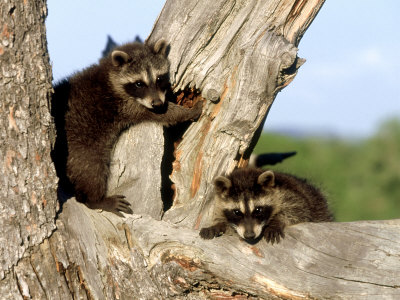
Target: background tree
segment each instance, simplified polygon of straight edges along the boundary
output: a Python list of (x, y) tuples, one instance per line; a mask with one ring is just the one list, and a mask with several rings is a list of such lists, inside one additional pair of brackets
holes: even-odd
[[(106, 212), (99, 213), (69, 199), (56, 219), (56, 179), (49, 153), (54, 134), (47, 104), (51, 89), (51, 74), (46, 48), (44, 25), (46, 6), (44, 1), (10, 1), (0, 5), (2, 23), (0, 56), (1, 62), (2, 129), (0, 151), (3, 158), (0, 220), (2, 228), (0, 294), (5, 299), (135, 299), (274, 298), (360, 298), (364, 295), (385, 295), (394, 298), (399, 295), (399, 221), (326, 224), (300, 224), (289, 229), (283, 243), (272, 246), (262, 242), (252, 246), (241, 241), (236, 237), (224, 236), (212, 241), (200, 240), (197, 229), (209, 220), (208, 207), (212, 189), (210, 183), (215, 176), (246, 164), (275, 95), (293, 79), (303, 60), (297, 57), (297, 47), (301, 37), (323, 4), (323, 0), (227, 1), (167, 1), (149, 39), (153, 41), (161, 37), (170, 41), (171, 79), (178, 101), (188, 105), (196, 101), (205, 101), (203, 116), (180, 136), (174, 136), (176, 143), (164, 142), (163, 128), (153, 124), (142, 124), (125, 132), (116, 146), (112, 166), (110, 189), (124, 193), (131, 201), (137, 214), (123, 219)], [(175, 156), (171, 169), (174, 195), (159, 193), (169, 189), (166, 175), (160, 171), (160, 164), (168, 167), (172, 149)]]
[(44, 21), (47, 13), (45, 1), (3, 1), (0, 5), (0, 88), (1, 110), (0, 125), (1, 131), (0, 154), (1, 158), (0, 169), (0, 252), (1, 256), (0, 271), (0, 278), (4, 279), (5, 274), (24, 256), (30, 247), (37, 245), (50, 236), (55, 227), (55, 218), (57, 205), (56, 196), (56, 188), (57, 180), (52, 162), (49, 155), (54, 137), (54, 130), (48, 107), (48, 102), (51, 91), (51, 71), (48, 54)]

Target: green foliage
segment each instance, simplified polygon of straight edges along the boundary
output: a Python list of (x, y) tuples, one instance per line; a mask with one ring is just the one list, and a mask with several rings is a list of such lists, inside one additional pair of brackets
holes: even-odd
[(263, 133), (254, 151), (256, 153), (298, 151), (296, 155), (271, 168), (281, 171), (307, 178), (322, 190), (327, 197), (338, 221), (346, 221), (400, 218), (400, 120), (393, 119), (384, 123), (373, 137), (368, 139), (354, 142), (330, 138), (295, 138), (269, 133)]

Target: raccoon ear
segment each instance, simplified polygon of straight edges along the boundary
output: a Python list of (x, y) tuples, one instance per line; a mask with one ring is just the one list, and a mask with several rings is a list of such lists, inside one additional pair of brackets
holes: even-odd
[(114, 50), (111, 55), (113, 65), (116, 66), (120, 66), (126, 63), (130, 60), (130, 56), (126, 52), (118, 50)]
[(160, 54), (164, 56), (167, 56), (169, 49), (169, 45), (166, 40), (162, 39), (160, 39), (154, 44), (153, 49), (153, 50), (156, 54)]
[(223, 176), (218, 176), (214, 181), (214, 185), (218, 194), (222, 194), (227, 192), (227, 191), (232, 185), (231, 181), (227, 178)]
[(260, 175), (259, 176), (257, 182), (259, 184), (263, 187), (271, 187), (275, 186), (275, 176), (273, 172), (269, 170), (264, 172)]

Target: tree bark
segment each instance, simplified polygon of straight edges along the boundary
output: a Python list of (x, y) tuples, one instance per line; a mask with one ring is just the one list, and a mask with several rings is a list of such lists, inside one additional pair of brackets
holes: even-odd
[(1, 130), (0, 155), (1, 159), (0, 168), (0, 252), (1, 256), (0, 269), (0, 279), (4, 279), (5, 275), (27, 252), (30, 247), (40, 244), (44, 239), (48, 238), (55, 227), (55, 217), (57, 204), (56, 191), (57, 180), (52, 162), (49, 155), (52, 141), (54, 141), (54, 130), (48, 107), (48, 102), (51, 90), (51, 70), (48, 56), (44, 20), (47, 13), (45, 1), (3, 1), (0, 6), (0, 88), (1, 110), (0, 125)]
[[(51, 78), (44, 33), (45, 2), (8, 1), (0, 6), (0, 12), (4, 21), (0, 43), (1, 72), (2, 119), (2, 145), (0, 151), (4, 163), (0, 165), (2, 179), (0, 224), (2, 228), (0, 294), (3, 299), (298, 299), (334, 298), (353, 299), (399, 297), (400, 220), (373, 222), (302, 224), (290, 227), (283, 242), (272, 246), (262, 241), (253, 246), (229, 235), (206, 241), (199, 238), (197, 229), (208, 222), (213, 178), (238, 166), (245, 166), (275, 95), (293, 79), (303, 60), (297, 57), (297, 46), (302, 36), (323, 4), (324, 0), (216, 1), (168, 0), (149, 38), (153, 41), (161, 37), (170, 41), (171, 78), (178, 100), (190, 105), (191, 101), (204, 101), (203, 115), (172, 143), (163, 137), (183, 128), (176, 128), (165, 132), (156, 124), (144, 124), (131, 128), (122, 135), (115, 148), (108, 190), (124, 194), (134, 207), (135, 215), (120, 218), (111, 213), (92, 210), (60, 193), (61, 210), (56, 219), (55, 177), (49, 154), (54, 132), (47, 108)], [(168, 166), (172, 149), (175, 155), (171, 178), (175, 192), (174, 199), (168, 199), (169, 182), (159, 165)]]

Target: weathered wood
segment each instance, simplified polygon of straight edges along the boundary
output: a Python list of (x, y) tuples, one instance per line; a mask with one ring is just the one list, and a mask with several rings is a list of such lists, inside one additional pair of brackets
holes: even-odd
[[(23, 261), (17, 266), (14, 280), (24, 297), (44, 295), (50, 299), (86, 298), (91, 299), (132, 299), (132, 294), (137, 299), (215, 299), (219, 296), (232, 299), (365, 299), (369, 297), (383, 299), (397, 299), (400, 295), (400, 259), (400, 220), (344, 223), (305, 223), (289, 227), (285, 239), (278, 244), (272, 245), (262, 241), (255, 245), (250, 245), (234, 236), (225, 235), (213, 240), (201, 240), (197, 230), (182, 227), (163, 221), (158, 221), (148, 216), (133, 215), (123, 219), (107, 212), (98, 213), (71, 199), (64, 206), (64, 210), (57, 224), (59, 228), (48, 241), (43, 243), (27, 262)], [(30, 293), (23, 292), (29, 288)]]
[(175, 226), (164, 222), (156, 222), (146, 217), (139, 219), (126, 220), (151, 267), (160, 261), (165, 262), (174, 261), (187, 270), (189, 278), (207, 282), (211, 276), (220, 288), (244, 292), (261, 297), (277, 296), (281, 298), (298, 299), (308, 298), (315, 299), (337, 298), (346, 299), (365, 299), (366, 295), (370, 296), (394, 298), (400, 297), (400, 270), (399, 266), (400, 248), (400, 220), (386, 221), (371, 221), (348, 223), (306, 223), (296, 225), (288, 229), (285, 239), (280, 243), (273, 246), (262, 241), (255, 245), (250, 245), (234, 236), (223, 236), (210, 241), (198, 239), (198, 231)]
[(124, 132), (115, 146), (111, 162), (110, 173), (110, 177), (108, 183), (108, 195), (123, 194), (130, 203), (133, 210), (136, 214), (145, 213), (157, 219), (161, 218), (163, 211), (163, 204), (161, 196), (161, 190), (162, 186), (161, 177), (161, 167), (164, 150), (164, 137), (162, 127), (157, 124), (147, 123), (143, 123), (135, 126)]
[(257, 139), (257, 130), (262, 127), (267, 113), (277, 93), (292, 80), (303, 60), (297, 58), (297, 44), (324, 1), (235, 1), (219, 0), (201, 4), (193, 0), (167, 2), (154, 27), (150, 40), (156, 40), (162, 37), (170, 41), (171, 79), (176, 91), (192, 88), (200, 91), (202, 96), (207, 100), (203, 116), (186, 131), (183, 140), (176, 149), (176, 159), (171, 177), (176, 189), (176, 196), (172, 208), (165, 213), (165, 220), (197, 228), (208, 221), (210, 217), (205, 207), (211, 196), (210, 182), (218, 175), (231, 171), (238, 165), (245, 165), (250, 154), (251, 142)]
[[(206, 101), (203, 116), (186, 131), (183, 140), (175, 151), (176, 158), (171, 176), (174, 186), (175, 196), (172, 208), (167, 211), (164, 218), (173, 222), (197, 227), (209, 220), (209, 215), (202, 211), (210, 199), (211, 193), (210, 184), (213, 178), (222, 173), (231, 171), (238, 164), (245, 165), (250, 153), (249, 148), (252, 142), (257, 139), (257, 130), (262, 127), (267, 113), (277, 93), (293, 79), (304, 60), (297, 58), (297, 45), (301, 37), (323, 4), (324, 0), (302, 1), (261, 1), (249, 0), (237, 2), (226, 0), (199, 3), (193, 0), (184, 1), (167, 1), (148, 39), (153, 42), (163, 37), (172, 45), (168, 56), (171, 62), (171, 81), (177, 94), (182, 90), (198, 90)], [(131, 169), (132, 173), (126, 173), (122, 182), (135, 184), (129, 188), (125, 185), (118, 190), (125, 188), (128, 199), (136, 212), (143, 212), (152, 215), (159, 210), (159, 204), (154, 208), (153, 196), (155, 191), (146, 189), (144, 193), (136, 193), (139, 186), (149, 186), (149, 175), (153, 175), (154, 185), (158, 192), (161, 170), (157, 168), (157, 164), (163, 157), (162, 139), (160, 126), (154, 125), (147, 135), (145, 144), (132, 149), (130, 138), (143, 135), (141, 128), (133, 127), (121, 139), (114, 157), (120, 171)], [(111, 183), (113, 188), (119, 176), (114, 167)], [(131, 159), (125, 160), (127, 152)], [(161, 203), (156, 194), (156, 203)], [(148, 148), (152, 144), (161, 146)], [(146, 168), (153, 171), (147, 173)]]

